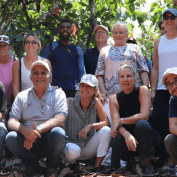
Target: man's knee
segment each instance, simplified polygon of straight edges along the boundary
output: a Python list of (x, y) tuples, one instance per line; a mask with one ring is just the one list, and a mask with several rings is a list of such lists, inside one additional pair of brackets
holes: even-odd
[(139, 120), (136, 124), (135, 132), (136, 131), (138, 131), (142, 133), (147, 131), (152, 130), (150, 123), (146, 120), (142, 119), (144, 120)]
[(6, 145), (9, 149), (10, 151), (14, 149), (15, 149), (15, 148), (17, 145), (17, 132), (13, 131), (9, 132), (6, 136), (5, 141)]
[[(0, 124), (0, 138), (5, 138), (6, 134), (7, 134), (7, 130), (5, 126), (5, 125), (2, 124), (4, 123)], [(0, 121), (0, 123), (1, 123), (1, 122)]]
[(175, 145), (177, 149), (177, 142), (176, 144), (177, 139), (177, 135), (176, 137), (174, 134), (169, 134), (169, 136), (168, 134), (164, 140), (165, 145), (167, 152), (169, 149), (170, 147), (171, 149), (172, 144), (174, 147)]

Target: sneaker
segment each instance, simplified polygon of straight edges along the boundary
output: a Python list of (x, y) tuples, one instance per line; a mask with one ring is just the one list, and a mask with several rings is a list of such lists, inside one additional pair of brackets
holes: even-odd
[(175, 174), (176, 172), (176, 165), (174, 168), (170, 168), (167, 164), (167, 162), (163, 167), (162, 165), (161, 172), (162, 174), (168, 172), (171, 174)]
[(57, 168), (47, 168), (46, 171), (45, 177), (58, 177)]
[(144, 166), (143, 171), (144, 175), (151, 175), (155, 174), (155, 172), (151, 165), (152, 164), (148, 164)]

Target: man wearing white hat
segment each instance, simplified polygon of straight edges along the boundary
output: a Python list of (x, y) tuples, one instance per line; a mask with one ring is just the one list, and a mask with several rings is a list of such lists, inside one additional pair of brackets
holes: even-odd
[(84, 55), (84, 61), (87, 75), (88, 74), (90, 74), (94, 75), (95, 73), (95, 72), (97, 65), (98, 57), (101, 49), (106, 46), (108, 45), (107, 42), (107, 41), (109, 37), (109, 31), (107, 27), (102, 25), (96, 25), (94, 29), (95, 35), (95, 39), (97, 46), (86, 51)]
[(34, 86), (26, 90), (19, 93), (16, 98), (12, 106), (10, 114), (8, 124), (8, 128), (12, 131), (7, 134), (6, 139), (6, 144), (10, 151), (14, 154), (19, 157), (26, 166), (26, 175), (32, 176), (35, 172), (35, 168), (39, 168), (38, 161), (41, 158), (47, 158), (46, 163), (47, 167), (46, 172), (46, 177), (52, 176), (57, 176), (57, 167), (60, 163), (58, 159), (59, 159), (66, 145), (65, 131), (63, 129), (66, 116), (67, 116), (68, 110), (65, 93), (60, 89), (55, 90), (54, 88), (50, 86), (48, 82), (50, 77), (50, 69), (47, 63), (43, 61), (37, 61), (32, 64), (30, 78)]
[(167, 172), (167, 171), (173, 174), (175, 174), (176, 170), (177, 160), (177, 67), (173, 67), (168, 69), (167, 69), (163, 75), (162, 79), (162, 83), (165, 85), (171, 95), (172, 95), (170, 99), (169, 106), (169, 128), (170, 134), (167, 135), (164, 141), (165, 142), (165, 146), (167, 151), (170, 156), (171, 157), (168, 157), (167, 163), (163, 168), (162, 166), (162, 171)]

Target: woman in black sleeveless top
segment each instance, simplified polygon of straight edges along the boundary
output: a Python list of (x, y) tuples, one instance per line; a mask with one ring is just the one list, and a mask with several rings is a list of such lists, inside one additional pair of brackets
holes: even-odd
[(111, 137), (110, 145), (112, 148), (112, 160), (119, 158), (125, 161), (128, 161), (131, 165), (131, 169), (137, 173), (136, 166), (133, 156), (138, 156), (144, 161), (144, 165), (143, 172), (146, 175), (150, 175), (156, 172), (154, 170), (150, 164), (150, 159), (154, 152), (153, 143), (153, 134), (151, 126), (148, 121), (149, 118), (151, 102), (149, 89), (145, 86), (142, 86), (138, 88), (134, 87), (136, 82), (135, 73), (133, 67), (129, 65), (125, 64), (119, 68), (118, 75), (118, 81), (123, 91), (115, 95), (111, 96), (109, 106), (110, 104), (110, 109), (113, 125), (111, 129), (111, 133), (112, 139)]

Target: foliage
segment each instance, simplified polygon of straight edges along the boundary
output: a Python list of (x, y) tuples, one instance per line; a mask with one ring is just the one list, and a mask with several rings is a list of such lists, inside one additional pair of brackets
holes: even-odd
[[(152, 4), (149, 14), (141, 12), (140, 5), (145, 5), (145, 0), (74, 0), (7, 0), (0, 0), (1, 7), (0, 10), (0, 24), (4, 26), (4, 34), (10, 36), (13, 49), (17, 56), (20, 57), (24, 54), (23, 41), (24, 35), (29, 33), (34, 32), (39, 35), (42, 42), (42, 46), (44, 46), (53, 39), (58, 40), (58, 36), (57, 27), (61, 19), (70, 19), (77, 29), (77, 33), (72, 35), (72, 42), (78, 45), (84, 50), (89, 47), (95, 46), (94, 36), (93, 29), (96, 24), (102, 24), (108, 27), (111, 32), (111, 27), (116, 20), (125, 21), (129, 20), (130, 32), (132, 32), (134, 27), (133, 22), (138, 19), (140, 29), (141, 28), (149, 37), (153, 32), (154, 33), (152, 29), (157, 30), (157, 26), (153, 27), (159, 20), (161, 18), (160, 15), (165, 7), (158, 1)], [(144, 23), (147, 19), (152, 21), (150, 28), (151, 30), (147, 29)], [(173, 6), (172, 5), (172, 0), (168, 0), (167, 6)], [(148, 40), (148, 37), (142, 41)]]

